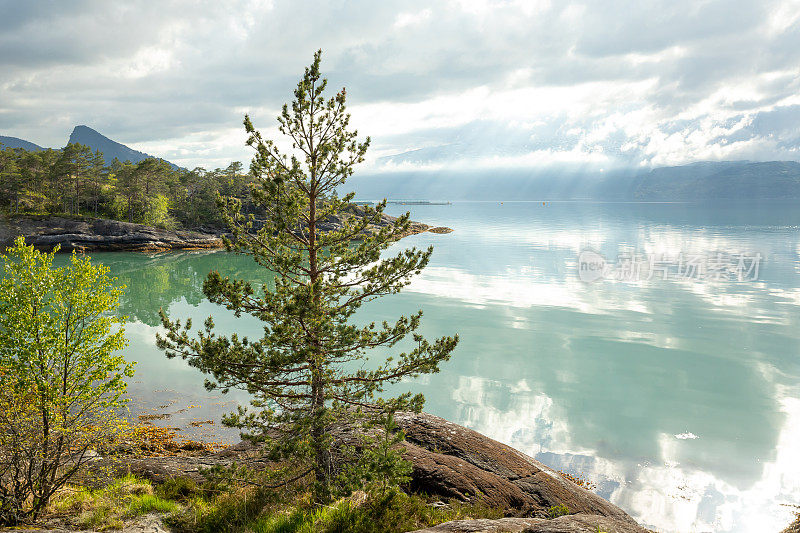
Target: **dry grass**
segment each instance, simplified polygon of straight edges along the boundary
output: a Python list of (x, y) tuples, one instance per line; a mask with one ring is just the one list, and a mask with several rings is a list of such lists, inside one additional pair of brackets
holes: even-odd
[(211, 453), (225, 447), (225, 445), (186, 439), (179, 436), (176, 428), (162, 427), (145, 423), (131, 427), (129, 431), (125, 432), (116, 444), (117, 448), (122, 448), (136, 454), (140, 453), (152, 456), (172, 456), (199, 453)]
[(595, 483), (584, 477), (580, 475), (573, 475), (559, 470), (558, 473), (564, 478), (576, 484), (581, 487), (586, 489), (590, 491), (594, 491), (597, 487)]

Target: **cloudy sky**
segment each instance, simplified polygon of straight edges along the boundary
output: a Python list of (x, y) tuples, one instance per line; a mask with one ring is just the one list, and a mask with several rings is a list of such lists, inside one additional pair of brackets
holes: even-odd
[(188, 167), (225, 165), (231, 160), (249, 160), (241, 123), (245, 111), (265, 133), (274, 133), (275, 116), (317, 48), (323, 48), (323, 69), (334, 87), (346, 86), (354, 124), (374, 141), (367, 167), (374, 170), (418, 168), (509, 168), (562, 164), (598, 167), (653, 166), (717, 159), (800, 160), (800, 0), (530, 1), (456, 0), (439, 2), (258, 0), (214, 1), (0, 0), (0, 134), (20, 137), (45, 146), (62, 146), (75, 124), (85, 124), (120, 142)]

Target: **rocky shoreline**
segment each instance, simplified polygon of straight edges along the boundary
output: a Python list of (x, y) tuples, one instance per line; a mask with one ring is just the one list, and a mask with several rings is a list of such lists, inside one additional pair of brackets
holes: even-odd
[[(27, 243), (45, 251), (52, 251), (57, 244), (62, 252), (76, 251), (81, 252), (130, 251), (152, 253), (179, 250), (198, 250), (223, 248), (222, 231), (167, 230), (138, 224), (100, 218), (24, 215), (0, 218), (0, 244), (4, 248), (11, 245), (17, 236), (24, 236)], [(414, 221), (405, 236), (424, 232), (445, 233), (453, 231), (449, 228), (435, 227)], [(323, 231), (330, 231), (342, 227), (343, 218), (332, 217), (322, 225)], [(367, 230), (373, 231), (390, 223), (395, 217), (384, 215), (380, 223)]]
[[(397, 415), (397, 423), (405, 432), (404, 455), (413, 465), (412, 481), (406, 489), (442, 498), (441, 505), (448, 505), (445, 501), (481, 502), (492, 507), (503, 509), (507, 518), (497, 519), (457, 520), (421, 530), (416, 533), (472, 533), (517, 532), (540, 533), (644, 533), (648, 532), (621, 509), (540, 462), (516, 450), (472, 430), (427, 413), (402, 413)], [(268, 468), (257, 447), (244, 442), (219, 451), (197, 451), (171, 456), (147, 456), (98, 458), (90, 464), (93, 471), (117, 476), (131, 473), (158, 484), (177, 477), (188, 477), (199, 481), (203, 479), (200, 471), (216, 466), (228, 466), (234, 463), (255, 468)], [(124, 531), (166, 531), (150, 517), (143, 528), (140, 520), (129, 525)], [(551, 518), (550, 509), (556, 506), (566, 506), (568, 515)], [(338, 438), (348, 439), (345, 431), (338, 434)], [(49, 529), (49, 533), (68, 531), (63, 529)]]
[(223, 244), (221, 237), (215, 234), (192, 231), (171, 231), (137, 224), (105, 219), (83, 218), (71, 218), (55, 216), (19, 216), (0, 221), (0, 242), (5, 246), (11, 245), (17, 236), (24, 236), (26, 243), (44, 251), (52, 251), (58, 244), (62, 252), (119, 251), (156, 252), (175, 250), (196, 250), (220, 248)]

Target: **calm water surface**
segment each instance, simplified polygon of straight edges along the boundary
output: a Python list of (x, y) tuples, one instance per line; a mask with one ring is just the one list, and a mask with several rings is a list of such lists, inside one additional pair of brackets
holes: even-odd
[[(423, 308), (425, 335), (461, 334), (461, 344), (440, 373), (402, 385), (426, 395), (426, 410), (469, 427), (526, 452), (553, 467), (586, 477), (597, 483), (597, 492), (657, 531), (777, 531), (788, 524), (793, 513), (786, 505), (800, 502), (800, 208), (782, 204), (713, 207), (682, 204), (468, 202), (445, 206), (412, 206), (413, 219), (455, 228), (450, 235), (424, 234), (407, 238), (393, 248), (434, 245), (436, 250), (428, 268), (402, 293), (364, 307), (361, 320), (385, 320)], [(220, 253), (106, 254), (97, 255), (128, 288), (122, 310), (129, 316), (127, 358), (138, 361), (136, 378), (131, 387), (138, 409), (170, 412), (167, 422), (188, 433), (211, 432), (217, 438), (234, 440), (236, 435), (219, 427), (219, 415), (246, 398), (238, 392), (223, 396), (203, 390), (203, 377), (180, 360), (167, 360), (154, 344), (160, 306), (173, 317), (192, 317), (197, 325), (212, 313), (219, 330), (258, 335), (257, 321), (237, 318), (203, 299), (201, 284), (209, 269), (252, 279), (265, 279), (248, 258)], [(678, 258), (761, 255), (757, 281), (739, 280), (734, 271), (702, 279), (639, 275), (586, 283), (578, 277), (578, 255), (586, 248), (621, 266), (620, 255), (673, 262)], [(408, 209), (393, 205), (395, 214)]]

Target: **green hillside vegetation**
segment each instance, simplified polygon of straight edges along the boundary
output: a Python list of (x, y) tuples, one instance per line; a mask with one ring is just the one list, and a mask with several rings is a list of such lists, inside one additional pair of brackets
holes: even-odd
[(236, 162), (223, 169), (208, 170), (201, 168), (190, 170), (176, 169), (163, 159), (148, 158), (134, 164), (117, 160), (107, 163), (99, 151), (94, 151), (88, 146), (73, 143), (60, 150), (27, 151), (21, 148), (7, 148), (0, 145), (0, 212), (8, 215), (19, 214), (53, 214), (109, 218), (167, 228), (223, 227), (223, 222), (216, 207), (217, 193), (242, 200), (244, 211), (250, 212), (253, 207), (249, 199), (249, 189), (253, 179), (242, 170), (242, 165)]

